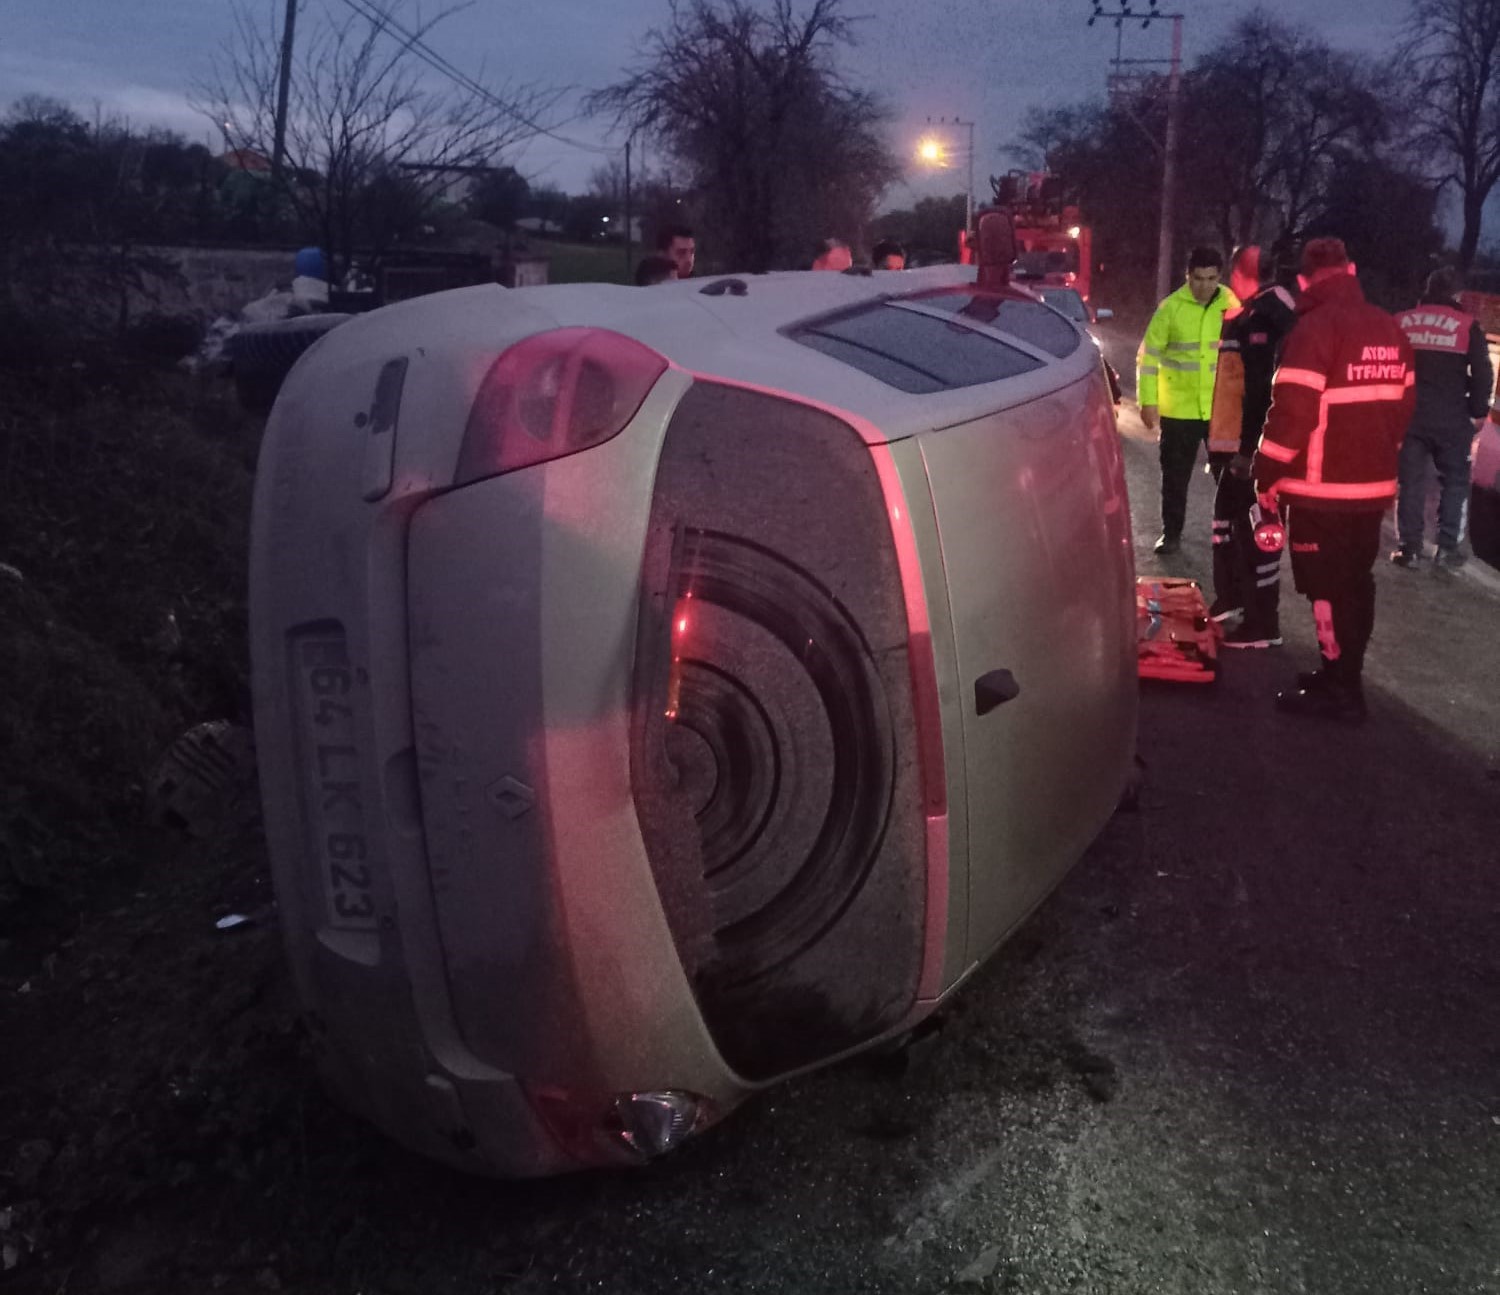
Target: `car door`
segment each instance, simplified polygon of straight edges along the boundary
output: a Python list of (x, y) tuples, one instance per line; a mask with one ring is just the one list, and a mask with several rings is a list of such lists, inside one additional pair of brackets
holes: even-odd
[(1131, 535), (1117, 437), (1103, 380), (1096, 374), (1052, 395), (920, 438), (937, 518), (952, 611), (963, 709), (969, 848), (969, 952), (976, 960), (991, 950), (1082, 854), (1114, 809), (1133, 758), (1137, 692)]

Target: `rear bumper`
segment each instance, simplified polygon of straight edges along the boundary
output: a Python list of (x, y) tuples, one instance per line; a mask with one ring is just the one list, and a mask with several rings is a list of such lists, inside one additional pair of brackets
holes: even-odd
[[(336, 442), (351, 420), (340, 387), (372, 390), (380, 361), (351, 374), (323, 374), (316, 384), (295, 373), (268, 427), (257, 481), (251, 571), (252, 646), (258, 756), (270, 859), (290, 966), (323, 1078), (342, 1102), (415, 1151), (474, 1172), (522, 1177), (563, 1172), (581, 1165), (549, 1132), (511, 1063), (475, 1048), (458, 1015), (423, 823), (422, 728), (412, 700), (407, 551), (413, 519), (433, 496), (430, 480), (396, 466), (396, 488), (378, 502), (368, 502), (362, 458)], [(407, 416), (442, 416), (440, 392), (452, 379), (415, 368), (407, 387)], [(519, 1002), (521, 1016), (538, 1011), (519, 984), (497, 983), (494, 1000)], [(309, 643), (341, 646), (312, 668), (303, 657)]]

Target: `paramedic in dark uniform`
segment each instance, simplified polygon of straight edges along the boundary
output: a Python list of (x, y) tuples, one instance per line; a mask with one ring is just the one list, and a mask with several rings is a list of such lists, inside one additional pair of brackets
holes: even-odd
[(1282, 529), (1273, 516), (1260, 517), (1250, 468), (1270, 405), (1277, 353), (1296, 320), (1295, 300), (1287, 289), (1274, 283), (1259, 286), (1265, 265), (1260, 247), (1251, 245), (1238, 251), (1232, 261), (1231, 288), (1246, 304), (1226, 312), (1209, 434), (1209, 462), (1217, 483), (1212, 523), (1214, 600), (1211, 615), (1227, 627), (1222, 646), (1230, 648), (1267, 648), (1280, 645), (1279, 604)]

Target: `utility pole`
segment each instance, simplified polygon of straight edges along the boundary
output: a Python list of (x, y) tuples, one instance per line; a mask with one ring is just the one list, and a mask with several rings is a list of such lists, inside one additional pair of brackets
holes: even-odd
[[(635, 265), (633, 230), (634, 209), (633, 162), (634, 142), (638, 134), (647, 129), (646, 125), (638, 123), (632, 127), (625, 141), (623, 198), (624, 212), (624, 247), (627, 282), (632, 282)], [(649, 181), (649, 171), (646, 164), (646, 151), (644, 143), (639, 151), (640, 172), (643, 182)]]
[(634, 131), (626, 139), (624, 158), (624, 239), (627, 282), (631, 280), (634, 265), (632, 227), (632, 173), (631, 166)]
[[(1143, 30), (1154, 20), (1172, 20), (1173, 38), (1167, 86), (1167, 115), (1164, 141), (1159, 142), (1142, 126), (1143, 132), (1162, 158), (1162, 185), (1156, 277), (1156, 293), (1159, 300), (1167, 295), (1176, 276), (1174, 261), (1176, 177), (1180, 131), (1182, 32), (1183, 15), (1179, 13), (1160, 13), (1157, 0), (1148, 0), (1148, 10), (1132, 9), (1131, 3), (1122, 3), (1116, 11), (1103, 8), (1105, 0), (1093, 0), (1093, 12), (1087, 21), (1090, 27), (1100, 18), (1112, 20), (1118, 32), (1126, 21), (1141, 23)], [(1110, 89), (1124, 88), (1130, 79), (1121, 69), (1127, 64), (1161, 66), (1163, 60), (1121, 58), (1118, 35), (1114, 70)], [(1141, 124), (1127, 104), (1132, 119)]]
[(974, 204), (974, 155), (975, 151), (974, 132), (975, 125), (974, 121), (960, 122), (955, 118), (955, 124), (966, 126), (968, 133), (966, 196), (966, 230), (973, 230)]
[(278, 190), (282, 171), (290, 82), (297, 0), (286, 0), (286, 6), (279, 65), (279, 80), (271, 164), (271, 180), (273, 193)]
[(1162, 300), (1167, 295), (1176, 276), (1176, 268), (1174, 264), (1176, 175), (1180, 124), (1180, 73), (1182, 46), (1182, 15), (1173, 15), (1173, 44), (1168, 86), (1167, 116), (1163, 163), (1163, 187), (1159, 234), (1157, 273), (1157, 299)]

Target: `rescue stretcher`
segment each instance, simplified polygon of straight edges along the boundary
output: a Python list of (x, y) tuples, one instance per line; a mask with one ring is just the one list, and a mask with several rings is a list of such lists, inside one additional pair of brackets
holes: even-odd
[(1139, 577), (1136, 582), (1138, 669), (1139, 677), (1198, 683), (1212, 683), (1216, 680), (1219, 627), (1212, 619), (1199, 584), (1191, 579)]

